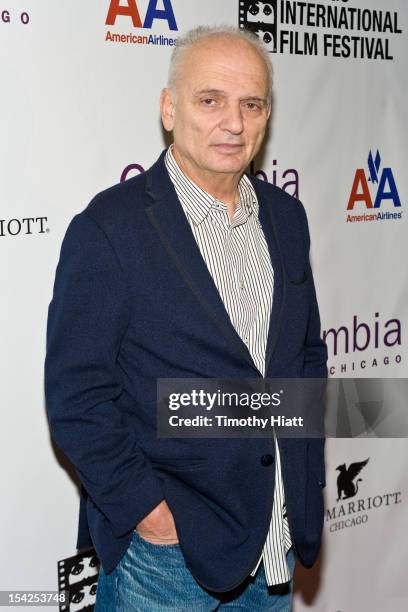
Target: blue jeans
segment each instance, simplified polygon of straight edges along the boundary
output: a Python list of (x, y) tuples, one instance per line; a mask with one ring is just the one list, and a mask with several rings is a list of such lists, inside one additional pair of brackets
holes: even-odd
[[(143, 539), (135, 530), (130, 545), (115, 569), (107, 575), (100, 567), (96, 597), (95, 612), (210, 612), (221, 610), (237, 610), (253, 612), (269, 611), (278, 612), (290, 612), (291, 606), (293, 578), (287, 585), (267, 588), (263, 563), (262, 561), (255, 576), (246, 578), (244, 582), (235, 589), (226, 593), (216, 593), (207, 591), (195, 580), (185, 564), (184, 558), (179, 544), (153, 544)], [(292, 576), (295, 563), (293, 548), (287, 554), (289, 568)]]

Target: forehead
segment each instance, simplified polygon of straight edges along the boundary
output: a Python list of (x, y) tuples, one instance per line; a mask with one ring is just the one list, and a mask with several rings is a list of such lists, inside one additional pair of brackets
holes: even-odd
[(241, 95), (266, 95), (267, 91), (268, 75), (267, 68), (263, 60), (253, 47), (245, 41), (220, 37), (208, 40), (200, 41), (186, 52), (180, 67), (180, 79), (181, 85), (186, 91), (193, 92), (203, 89), (218, 89)]

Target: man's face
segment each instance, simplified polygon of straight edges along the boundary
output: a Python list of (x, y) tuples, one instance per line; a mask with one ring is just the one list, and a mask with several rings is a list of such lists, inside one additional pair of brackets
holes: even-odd
[(187, 53), (180, 68), (174, 99), (168, 90), (162, 91), (161, 110), (164, 127), (173, 133), (175, 154), (186, 170), (195, 176), (210, 179), (221, 174), (240, 175), (260, 148), (270, 113), (270, 107), (267, 100), (268, 86), (267, 70), (263, 61), (247, 42), (226, 37), (218, 37), (201, 41)]

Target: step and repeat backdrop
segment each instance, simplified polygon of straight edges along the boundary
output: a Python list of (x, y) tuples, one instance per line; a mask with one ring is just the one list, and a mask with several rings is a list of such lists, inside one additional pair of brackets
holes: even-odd
[[(2, 420), (1, 430), (0, 589), (70, 590), (70, 602), (61, 610), (91, 610), (95, 600), (98, 560), (92, 551), (76, 551), (79, 496), (74, 470), (51, 440), (47, 424), (43, 387), (46, 320), (60, 246), (69, 221), (98, 191), (148, 169), (166, 145), (160, 123), (158, 101), (161, 88), (165, 85), (169, 58), (178, 36), (196, 25), (232, 24), (255, 31), (268, 47), (275, 69), (274, 109), (266, 145), (251, 167), (252, 172), (301, 199), (307, 210), (312, 241), (311, 256), (321, 313), (322, 332), (328, 344), (330, 377), (359, 378), (407, 377), (407, 202), (406, 101), (408, 93), (407, 4), (404, 0), (323, 0), (312, 2), (277, 0), (101, 0), (58, 2), (47, 0), (5, 0), (0, 3), (0, 241)], [(408, 584), (406, 580), (406, 538), (408, 518), (407, 439), (375, 439), (363, 436), (357, 439), (328, 439), (326, 447), (327, 475), (323, 548), (313, 569), (296, 568), (294, 610), (326, 612), (401, 611), (408, 609)]]

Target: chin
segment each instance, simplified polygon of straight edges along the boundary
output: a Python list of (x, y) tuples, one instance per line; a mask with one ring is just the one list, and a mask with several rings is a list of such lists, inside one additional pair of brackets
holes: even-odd
[(219, 172), (228, 173), (232, 173), (237, 174), (242, 172), (243, 173), (246, 167), (241, 164), (234, 164), (228, 163), (230, 164), (224, 163), (226, 164), (219, 164), (217, 169)]
[(247, 165), (241, 160), (236, 158), (235, 159), (231, 156), (218, 155), (211, 165), (212, 169), (217, 172), (230, 173), (236, 173), (243, 172)]

